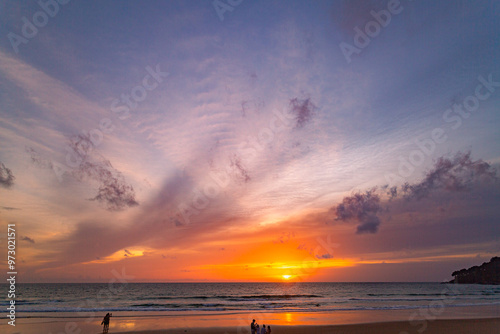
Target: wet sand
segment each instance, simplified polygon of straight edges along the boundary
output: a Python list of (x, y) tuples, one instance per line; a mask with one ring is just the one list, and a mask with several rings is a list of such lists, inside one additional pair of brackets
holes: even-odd
[[(309, 333), (372, 333), (403, 334), (424, 333), (428, 334), (439, 333), (477, 333), (500, 334), (500, 305), (461, 307), (451, 307), (440, 310), (420, 309), (403, 310), (349, 311), (322, 313), (311, 312), (299, 313), (263, 313), (167, 315), (147, 313), (125, 313), (113, 312), (109, 333), (155, 334), (159, 333), (176, 334), (189, 333), (212, 334), (250, 334), (250, 323), (253, 317), (260, 324), (270, 325), (273, 334), (288, 333), (294, 334)], [(0, 333), (35, 334), (44, 333), (65, 334), (102, 333), (101, 321), (103, 314), (76, 318), (74, 313), (58, 314), (30, 314), (16, 319), (16, 327), (9, 326), (6, 321), (0, 324)]]
[[(403, 322), (387, 322), (349, 325), (297, 326), (272, 326), (272, 333), (275, 334), (285, 333), (290, 334), (309, 334), (313, 333), (324, 334), (330, 333), (331, 334), (339, 333), (346, 334), (383, 334), (394, 333), (405, 334), (418, 333), (422, 326), (413, 326), (407, 321)], [(422, 333), (431, 334), (445, 334), (449, 333), (460, 334), (476, 334), (480, 333), (491, 334), (500, 333), (500, 318), (491, 318), (487, 319), (461, 319), (439, 320), (429, 322)], [(249, 333), (248, 329), (245, 330), (232, 327), (214, 327), (212, 328), (180, 329), (128, 332), (117, 332), (117, 334), (133, 333), (136, 334), (157, 334), (161, 333), (170, 334), (183, 334), (187, 333), (198, 334), (236, 334)]]

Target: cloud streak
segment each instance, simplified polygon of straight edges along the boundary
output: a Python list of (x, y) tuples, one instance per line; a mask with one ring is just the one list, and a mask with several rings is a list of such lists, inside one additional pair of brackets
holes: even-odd
[(10, 211), (17, 210), (21, 210), (21, 209), (13, 207), (11, 207), (1, 206), (0, 208), (4, 210)]
[[(69, 143), (69, 148), (75, 167), (66, 169), (66, 172), (81, 182), (86, 180), (95, 181), (99, 184), (96, 195), (88, 200), (99, 202), (109, 211), (118, 211), (139, 205), (135, 197), (135, 192), (133, 186), (127, 183), (124, 177), (117, 169), (112, 166), (111, 162), (96, 152), (94, 145), (88, 135), (77, 135), (72, 138)], [(26, 151), (30, 156), (31, 161), (36, 167), (47, 169), (55, 169), (52, 162), (43, 158), (36, 150), (31, 147), (26, 147)]]
[(20, 240), (30, 242), (28, 243), (35, 244), (35, 240), (27, 236), (22, 236)]

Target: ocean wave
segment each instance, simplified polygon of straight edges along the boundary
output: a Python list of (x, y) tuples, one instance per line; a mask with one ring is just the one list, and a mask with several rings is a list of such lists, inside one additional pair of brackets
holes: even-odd
[(311, 294), (259, 294), (257, 295), (220, 295), (200, 296), (202, 295), (194, 296), (160, 296), (153, 298), (160, 300), (169, 300), (184, 299), (188, 300), (199, 299), (212, 299), (235, 300), (246, 300), (251, 299), (255, 300), (278, 299), (286, 299), (309, 298), (321, 298), (322, 296)]
[[(370, 307), (365, 306), (338, 308), (327, 307), (314, 309), (309, 307), (305, 308), (298, 307), (294, 308), (289, 307), (285, 308), (269, 306), (250, 309), (235, 309), (222, 307), (198, 309), (194, 310), (191, 308), (161, 308), (139, 307), (126, 307), (104, 308), (58, 308), (36, 309), (18, 309), (18, 313), (79, 313), (80, 315), (97, 313), (112, 312), (166, 312), (164, 313), (172, 312), (176, 313), (181, 312), (190, 312), (194, 311), (201, 312), (212, 312), (239, 313), (251, 311), (254, 312), (267, 312), (271, 311), (278, 312), (302, 312), (306, 313), (325, 312), (352, 311), (390, 310), (400, 310), (423, 309), (432, 308), (432, 305), (420, 305), (422, 306), (410, 305), (376, 306)], [(448, 305), (445, 307), (460, 307), (483, 306), (491, 306), (500, 305), (500, 301), (493, 303), (475, 303), (453, 304)], [(6, 313), (3, 309), (0, 313)]]
[[(283, 285), (285, 284), (188, 284), (154, 284), (130, 283), (122, 290), (112, 292), (111, 296), (103, 292), (111, 292), (106, 284), (68, 284), (63, 286), (42, 284), (36, 285), (26, 285), (26, 289), (16, 297), (16, 310), (22, 314), (32, 313), (40, 317), (64, 317), (66, 312), (77, 317), (111, 311), (122, 312), (153, 312), (167, 316), (180, 314), (185, 315), (214, 313), (223, 314), (250, 312), (332, 312), (339, 311), (417, 309), (443, 303), (447, 307), (485, 305), (500, 305), (500, 287), (490, 286), (454, 286), (452, 290), (443, 290), (443, 286), (437, 283), (427, 284), (374, 284), (326, 283)], [(5, 315), (9, 302), (5, 295), (0, 302), (0, 315)]]
[(227, 295), (221, 296), (216, 296), (213, 298), (226, 299), (233, 301), (257, 300), (284, 300), (306, 298), (322, 298), (322, 296), (309, 294), (289, 294), (279, 295), (263, 294), (258, 295), (247, 295), (225, 296)]
[(198, 304), (199, 303), (189, 304), (165, 304), (149, 303), (145, 303), (143, 304), (136, 304), (129, 306), (132, 307), (155, 307), (172, 308), (176, 309), (180, 308), (184, 308), (188, 309), (193, 308), (204, 308), (219, 307), (223, 307), (228, 305), (218, 303)]

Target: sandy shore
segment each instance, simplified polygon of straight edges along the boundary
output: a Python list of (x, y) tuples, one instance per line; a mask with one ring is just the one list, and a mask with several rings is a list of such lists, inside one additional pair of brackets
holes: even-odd
[[(485, 319), (445, 319), (430, 321), (423, 323), (413, 324), (408, 321), (382, 322), (374, 323), (339, 325), (272, 325), (272, 334), (279, 334), (283, 333), (292, 334), (334, 334), (338, 333), (347, 334), (414, 334), (422, 333), (429, 334), (446, 334), (450, 333), (457, 334), (500, 334), (500, 318), (487, 318)], [(0, 326), (0, 332), (5, 333), (28, 334), (35, 333), (73, 334), (101, 333), (101, 327), (94, 325), (89, 327), (81, 324), (65, 326), (58, 326), (57, 323), (49, 322), (40, 327), (36, 326), (22, 326), (15, 328)], [(242, 327), (221, 327), (179, 328), (148, 330), (115, 331), (111, 328), (109, 334), (116, 334), (196, 334), (250, 334), (249, 326)]]
[[(406, 310), (349, 311), (322, 313), (311, 312), (307, 313), (255, 313), (190, 315), (168, 316), (158, 314), (154, 315), (146, 313), (113, 313), (109, 334), (129, 333), (140, 334), (154, 334), (158, 333), (177, 334), (197, 333), (204, 334), (250, 334), (250, 322), (253, 317), (260, 324), (270, 325), (273, 334), (288, 333), (293, 334), (330, 333), (357, 334), (355, 333), (414, 334), (451, 333), (455, 334), (472, 333), (500, 334), (500, 304), (489, 306), (463, 307), (448, 308), (432, 311), (428, 309)], [(41, 333), (64, 334), (73, 334), (102, 333), (101, 314), (76, 318), (74, 313), (58, 314), (33, 314), (18, 318), (15, 327), (7, 325), (7, 321), (0, 323), (0, 333), (21, 334), (37, 334)]]

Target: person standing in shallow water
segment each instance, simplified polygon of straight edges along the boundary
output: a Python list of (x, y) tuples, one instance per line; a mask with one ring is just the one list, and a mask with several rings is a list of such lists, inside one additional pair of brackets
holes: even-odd
[(108, 333), (109, 329), (110, 317), (113, 315), (109, 313), (107, 313), (104, 317), (102, 323), (101, 321), (101, 325), (105, 325), (103, 327), (103, 333)]

